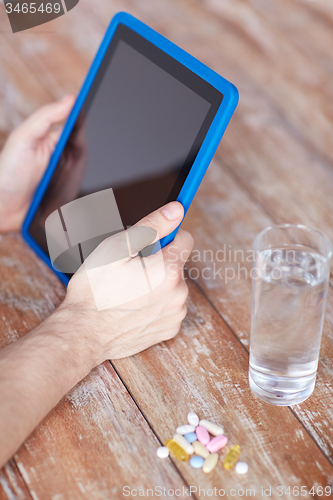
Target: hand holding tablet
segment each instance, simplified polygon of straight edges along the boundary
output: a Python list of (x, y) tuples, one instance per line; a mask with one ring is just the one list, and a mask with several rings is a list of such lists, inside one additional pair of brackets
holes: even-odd
[[(183, 205), (186, 212), (198, 188), (237, 104), (238, 92), (233, 85), (138, 20), (125, 13), (118, 13), (112, 21), (90, 70), (45, 174), (36, 193), (23, 227), (24, 238), (65, 283), (98, 244), (113, 233), (134, 225), (139, 220), (170, 201), (177, 200)], [(116, 226), (101, 223), (102, 229), (96, 235), (96, 223), (90, 209), (84, 210), (85, 198), (112, 190), (118, 212)], [(66, 251), (71, 254), (77, 265), (68, 269), (68, 264), (52, 266), (45, 227), (52, 217), (57, 219), (59, 238), (67, 242)], [(77, 218), (87, 231), (82, 233), (81, 240), (72, 241), (63, 215), (73, 203), (81, 206), (80, 211), (72, 210), (74, 227)], [(161, 240), (162, 247), (169, 243), (176, 235), (177, 230)], [(106, 223), (110, 218), (111, 213), (103, 211)]]

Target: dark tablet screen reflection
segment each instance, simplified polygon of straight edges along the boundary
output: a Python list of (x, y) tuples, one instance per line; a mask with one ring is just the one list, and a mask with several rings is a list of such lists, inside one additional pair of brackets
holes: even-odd
[(112, 187), (124, 227), (131, 226), (143, 217), (168, 202), (176, 199), (199, 150), (223, 97), (217, 90), (182, 65), (140, 36), (121, 24), (115, 34), (89, 92), (28, 232), (48, 255), (45, 233), (45, 221), (52, 212), (75, 199)]

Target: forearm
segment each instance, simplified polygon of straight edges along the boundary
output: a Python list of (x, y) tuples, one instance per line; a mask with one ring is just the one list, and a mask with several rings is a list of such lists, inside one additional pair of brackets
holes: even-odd
[(0, 467), (10, 458), (38, 424), (71, 388), (87, 375), (92, 368), (94, 363), (90, 359), (90, 353), (85, 350), (84, 342), (70, 340), (76, 336), (71, 335), (71, 329), (75, 328), (74, 321), (70, 321), (68, 311), (64, 313), (60, 310), (52, 315), (45, 323), (15, 343), (0, 351)]

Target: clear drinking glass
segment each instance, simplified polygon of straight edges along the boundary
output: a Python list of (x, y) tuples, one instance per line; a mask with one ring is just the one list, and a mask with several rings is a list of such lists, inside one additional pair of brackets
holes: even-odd
[(300, 403), (311, 395), (315, 385), (330, 270), (330, 261), (332, 253), (331, 241), (322, 233), (304, 226), (289, 224), (269, 227), (257, 235), (254, 244), (256, 270), (253, 270), (253, 287), (250, 356), (249, 381), (252, 391), (264, 401), (277, 405), (290, 405)]

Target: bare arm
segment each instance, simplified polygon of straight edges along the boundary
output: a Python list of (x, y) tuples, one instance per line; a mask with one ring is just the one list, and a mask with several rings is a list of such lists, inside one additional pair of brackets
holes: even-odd
[(93, 367), (92, 360), (88, 358), (85, 348), (76, 342), (70, 334), (71, 325), (68, 328), (68, 319), (65, 313), (61, 309), (51, 316), (42, 325), (13, 344), (0, 351), (0, 466), (4, 464), (16, 451), (20, 445), (36, 426), (59, 401), (66, 392), (83, 378)]

